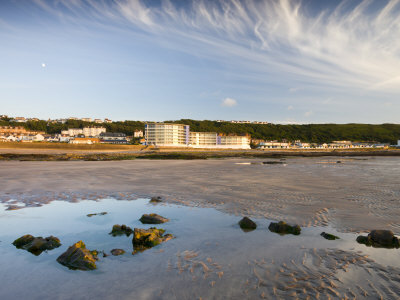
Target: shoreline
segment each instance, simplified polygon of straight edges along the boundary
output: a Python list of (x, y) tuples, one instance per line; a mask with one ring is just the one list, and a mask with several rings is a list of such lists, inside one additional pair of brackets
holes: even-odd
[(393, 157), (400, 156), (400, 149), (386, 149), (382, 150), (372, 149), (348, 149), (344, 150), (334, 149), (325, 150), (309, 149), (297, 149), (283, 150), (279, 149), (261, 150), (218, 150), (198, 149), (194, 150), (180, 149), (152, 149), (138, 148), (130, 150), (112, 149), (103, 150), (99, 149), (76, 149), (26, 148), (1, 148), (0, 144), (0, 161), (18, 160), (21, 161), (73, 161), (77, 160), (90, 161), (102, 161), (123, 160), (146, 159), (175, 160), (214, 159), (233, 158), (273, 158), (296, 157), (344, 157), (367, 156), (380, 156)]

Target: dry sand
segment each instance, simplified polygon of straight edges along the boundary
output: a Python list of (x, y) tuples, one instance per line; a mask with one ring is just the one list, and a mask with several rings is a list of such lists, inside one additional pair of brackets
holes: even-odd
[(7, 202), (10, 208), (21, 203), (30, 206), (40, 205), (55, 200), (77, 201), (81, 199), (97, 199), (111, 196), (120, 199), (150, 196), (162, 196), (166, 201), (188, 205), (212, 207), (234, 214), (266, 218), (276, 220), (284, 220), (304, 226), (325, 225), (329, 223), (341, 231), (360, 231), (378, 228), (390, 229), (399, 235), (400, 223), (398, 216), (400, 212), (400, 159), (395, 157), (374, 157), (369, 159), (327, 158), (288, 158), (283, 165), (264, 165), (260, 163), (269, 159), (230, 159), (193, 161), (147, 160), (96, 162), (73, 161), (69, 162), (34, 162), (0, 161), (0, 202)]

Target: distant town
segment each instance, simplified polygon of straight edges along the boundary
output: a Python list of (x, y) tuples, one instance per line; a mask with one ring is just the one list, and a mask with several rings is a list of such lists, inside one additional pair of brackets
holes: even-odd
[[(0, 142), (49, 142), (53, 143), (90, 144), (102, 143), (109, 144), (138, 144), (157, 147), (182, 147), (216, 149), (327, 149), (376, 148), (400, 147), (400, 139), (397, 144), (369, 142), (358, 142), (346, 140), (329, 141), (322, 143), (305, 142), (299, 139), (289, 140), (284, 138), (279, 140), (270, 140), (253, 138), (247, 133), (239, 134), (205, 131), (192, 131), (189, 124), (167, 122), (135, 121), (142, 128), (134, 130), (129, 134), (122, 132), (108, 132), (105, 125), (114, 123), (109, 119), (75, 118), (57, 119), (45, 121), (47, 126), (54, 124), (68, 124), (74, 121), (80, 121), (84, 124), (90, 123), (90, 126), (73, 127), (65, 126), (57, 132), (51, 134), (41, 130), (27, 129), (24, 124), (44, 121), (37, 118), (11, 117), (0, 115), (0, 119), (7, 122), (8, 126), (0, 126)], [(266, 125), (271, 123), (260, 121), (233, 121), (216, 120), (217, 123), (250, 124)]]

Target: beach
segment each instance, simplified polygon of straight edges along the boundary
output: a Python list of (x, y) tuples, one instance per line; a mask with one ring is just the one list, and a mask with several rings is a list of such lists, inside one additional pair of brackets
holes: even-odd
[[(277, 220), (281, 219), (304, 226), (331, 224), (341, 231), (352, 231), (369, 230), (373, 228), (387, 228), (399, 233), (400, 227), (397, 217), (400, 212), (398, 201), (400, 193), (398, 182), (400, 175), (400, 160), (395, 157), (329, 158), (316, 157), (312, 158), (262, 159), (171, 160), (102, 161), (98, 162), (86, 161), (54, 162), (0, 161), (0, 198), (3, 203), (10, 200), (21, 201), (29, 206), (41, 204), (56, 200), (76, 201), (80, 199), (99, 199), (111, 196), (122, 199), (133, 199), (139, 197), (161, 196), (168, 202), (192, 206), (211, 207), (233, 214), (267, 218)], [(279, 161), (281, 164), (262, 164), (268, 161)]]

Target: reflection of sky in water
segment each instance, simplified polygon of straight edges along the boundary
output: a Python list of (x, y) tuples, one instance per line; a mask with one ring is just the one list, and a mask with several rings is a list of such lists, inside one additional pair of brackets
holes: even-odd
[[(301, 248), (338, 248), (344, 250), (361, 251), (383, 265), (400, 266), (398, 250), (376, 249), (355, 243), (356, 234), (341, 234), (328, 227), (303, 228), (300, 236), (280, 236), (268, 231), (269, 220), (256, 220), (258, 226), (257, 230), (249, 233), (242, 232), (237, 224), (240, 218), (222, 213), (214, 209), (181, 207), (170, 205), (151, 205), (146, 199), (127, 201), (109, 199), (100, 201), (82, 201), (78, 203), (55, 201), (45, 206), (6, 212), (3, 204), (0, 211), (0, 266), (0, 280), (7, 289), (1, 288), (0, 299), (35, 298), (45, 297), (53, 293), (62, 299), (87, 297), (116, 298), (131, 298), (135, 295), (140, 298), (153, 298), (156, 290), (169, 290), (168, 297), (176, 293), (184, 298), (203, 294), (213, 297), (229, 289), (234, 291), (247, 277), (248, 262), (257, 259), (271, 259), (285, 261), (302, 255)], [(158, 213), (171, 221), (157, 226), (176, 236), (173, 240), (134, 256), (130, 254), (132, 250), (131, 237), (113, 237), (109, 235), (113, 224), (125, 224), (133, 228), (138, 227), (144, 228), (152, 226), (142, 224), (137, 220), (145, 213)], [(101, 258), (97, 264), (98, 270), (91, 272), (72, 271), (56, 263), (56, 258), (72, 244), (79, 240), (83, 240), (89, 249), (104, 250), (109, 253), (112, 248), (122, 248), (128, 252), (124, 256)], [(207, 291), (211, 280), (203, 279), (195, 282), (191, 275), (179, 274), (176, 269), (177, 253), (185, 250), (196, 251), (203, 260), (211, 259), (221, 265), (224, 273), (223, 279), (217, 278), (213, 292)], [(63, 245), (59, 248), (36, 257), (26, 251), (15, 249), (11, 244), (13, 240), (27, 233), (45, 237), (51, 235), (59, 237)], [(343, 239), (336, 241), (327, 241), (318, 235), (323, 231), (339, 235)], [(87, 213), (98, 213), (106, 210), (107, 215), (87, 217)], [(182, 292), (185, 288), (193, 292), (186, 294)], [(167, 269), (169, 265), (173, 265), (172, 270)]]

